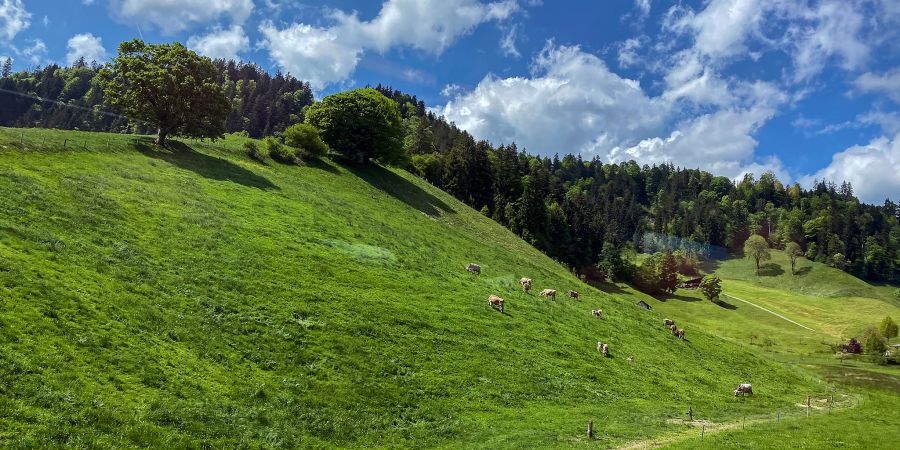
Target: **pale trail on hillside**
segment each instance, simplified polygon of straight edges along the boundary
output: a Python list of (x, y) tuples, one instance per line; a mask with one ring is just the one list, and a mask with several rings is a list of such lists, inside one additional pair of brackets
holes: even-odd
[(792, 323), (810, 331), (816, 331), (808, 327), (786, 317), (778, 313), (772, 311), (768, 309), (746, 300), (736, 297), (732, 295), (723, 293), (722, 295), (726, 295), (727, 296), (746, 303), (763, 310), (781, 318)]

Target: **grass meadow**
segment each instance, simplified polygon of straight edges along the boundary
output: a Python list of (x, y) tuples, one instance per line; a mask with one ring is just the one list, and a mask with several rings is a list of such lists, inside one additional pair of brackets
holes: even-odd
[[(703, 419), (722, 423), (784, 411), (802, 412), (797, 404), (809, 394), (848, 393), (821, 374), (778, 361), (687, 311), (677, 319), (690, 325), (686, 341), (676, 340), (660, 323), (677, 301), (656, 302), (651, 312), (633, 305), (642, 296), (626, 286), (593, 289), (502, 227), (421, 180), (397, 169), (346, 166), (327, 160), (292, 166), (251, 160), (238, 149), (247, 138), (232, 136), (214, 146), (188, 141), (161, 151), (145, 137), (65, 131), (0, 128), (0, 448), (153, 448), (498, 447), (617, 446), (694, 429), (681, 421), (690, 407)], [(578, 289), (582, 298), (550, 300), (522, 292), (514, 281), (523, 276), (534, 278), (535, 288)], [(756, 395), (737, 399), (730, 392), (739, 382), (753, 382)], [(504, 315), (487, 307), (489, 293), (507, 299)], [(611, 344), (611, 358), (603, 358), (596, 350), (597, 340)], [(463, 270), (470, 261), (482, 264), (481, 276)], [(597, 437), (587, 441), (584, 429), (593, 418)], [(603, 321), (590, 316), (596, 307), (605, 310)]]

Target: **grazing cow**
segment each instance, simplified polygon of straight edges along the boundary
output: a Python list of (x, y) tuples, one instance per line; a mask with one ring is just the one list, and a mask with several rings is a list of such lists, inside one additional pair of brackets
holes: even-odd
[(673, 324), (669, 326), (669, 328), (672, 333), (672, 334), (677, 336), (677, 327)]
[(523, 292), (528, 293), (532, 285), (532, 279), (528, 278), (521, 278), (519, 281), (522, 286), (523, 290)]
[(749, 383), (742, 383), (737, 386), (737, 387), (734, 392), (734, 395), (737, 396), (740, 394), (753, 394), (752, 387), (753, 386)]
[(609, 349), (608, 345), (602, 342), (598, 341), (597, 344), (597, 350), (601, 352), (602, 353), (604, 357), (608, 357), (609, 353)]
[(603, 310), (593, 310), (591, 311), (593, 316), (598, 319), (602, 319), (603, 312), (601, 311)]
[(481, 269), (480, 265), (474, 263), (470, 263), (466, 266), (466, 270), (473, 273), (480, 274), (481, 270)]
[(544, 289), (540, 292), (540, 296), (544, 296), (551, 297), (555, 299), (557, 291), (554, 289)]
[(634, 357), (633, 356), (629, 356), (627, 359), (628, 362), (632, 362), (634, 361)]
[(676, 333), (677, 337), (678, 337), (683, 340), (684, 339), (685, 331), (682, 329), (678, 329)]
[(579, 296), (578, 292), (573, 290), (569, 290), (567, 293), (567, 294), (570, 298), (577, 299), (579, 298)]
[(675, 324), (673, 320), (667, 318), (663, 320), (664, 326), (669, 327)]
[(504, 311), (504, 300), (496, 295), (490, 295), (488, 298), (488, 302), (490, 307), (499, 309), (502, 314)]

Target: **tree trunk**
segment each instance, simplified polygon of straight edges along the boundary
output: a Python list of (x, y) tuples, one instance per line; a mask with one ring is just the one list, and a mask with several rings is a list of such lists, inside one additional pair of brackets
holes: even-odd
[(166, 145), (166, 140), (168, 132), (162, 128), (158, 128), (158, 134), (155, 142), (157, 145), (165, 147)]

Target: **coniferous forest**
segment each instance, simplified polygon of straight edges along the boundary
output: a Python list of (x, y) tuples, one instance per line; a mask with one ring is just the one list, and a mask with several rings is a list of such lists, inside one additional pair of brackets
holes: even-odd
[[(783, 248), (791, 242), (798, 243), (804, 256), (873, 281), (900, 280), (900, 208), (891, 200), (875, 206), (858, 201), (850, 184), (821, 179), (807, 190), (796, 183), (784, 186), (772, 173), (746, 176), (738, 182), (700, 170), (664, 165), (608, 164), (596, 159), (587, 161), (576, 155), (541, 157), (524, 152), (513, 143), (496, 146), (476, 139), (427, 109), (418, 98), (380, 85), (377, 89), (398, 103), (404, 124), (405, 167), (512, 230), (550, 256), (578, 270), (604, 267), (619, 275), (622, 251), (679, 251), (695, 256), (719, 256), (723, 251), (740, 252), (746, 239), (753, 234), (762, 235), (773, 248)], [(122, 132), (152, 132), (151, 127), (129, 121), (104, 104), (98, 65), (79, 61), (70, 68), (53, 65), (13, 74), (5, 64), (0, 81), (0, 125)], [(252, 137), (277, 136), (290, 125), (303, 121), (304, 109), (315, 101), (308, 83), (279, 73), (273, 76), (256, 65), (216, 59), (220, 85), (233, 108), (226, 121), (227, 132), (244, 132)]]

